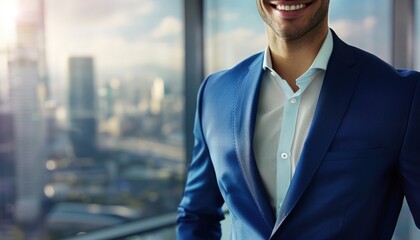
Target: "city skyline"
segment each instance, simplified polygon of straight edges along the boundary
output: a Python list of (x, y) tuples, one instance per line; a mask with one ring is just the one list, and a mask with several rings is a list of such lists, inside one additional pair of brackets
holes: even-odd
[[(91, 18), (89, 10), (93, 7), (85, 4), (77, 5), (58, 3), (56, 9), (66, 9), (70, 15), (57, 11), (47, 10), (59, 1), (46, 1), (44, 14), (44, 0), (0, 0), (0, 10), (6, 2), (13, 10), (13, 4), (19, 3), (22, 8), (17, 8), (16, 13), (7, 17), (8, 26), (14, 25), (8, 32), (2, 30), (1, 41), (0, 71), (5, 70), (7, 74), (0, 72), (1, 99), (8, 98), (9, 109), (6, 113), (12, 120), (12, 130), (7, 143), (14, 138), (11, 166), (5, 165), (13, 173), (0, 175), (0, 190), (10, 198), (10, 203), (0, 202), (1, 209), (12, 209), (6, 213), (0, 212), (2, 222), (0, 232), (2, 236), (14, 228), (26, 237), (58, 234), (62, 236), (84, 230), (82, 219), (62, 216), (60, 210), (69, 206), (65, 202), (73, 202), (85, 207), (90, 204), (122, 206), (141, 212), (135, 219), (175, 209), (177, 204), (174, 198), (180, 196), (182, 188), (184, 155), (182, 126), (183, 100), (180, 89), (173, 82), (181, 82), (181, 67), (170, 67), (183, 64), (176, 52), (182, 53), (180, 22), (167, 12), (159, 15), (156, 21), (157, 27), (130, 36), (117, 31), (125, 27), (137, 27), (121, 20), (123, 13), (130, 13), (132, 18), (153, 14), (154, 3), (145, 8), (135, 7), (140, 1), (125, 0), (123, 12), (113, 12), (117, 2), (107, 5)], [(82, 207), (79, 212), (72, 208), (64, 211), (105, 219), (99, 212), (91, 212)], [(69, 228), (53, 228), (61, 220), (80, 226)], [(45, 97), (47, 78), (50, 84), (52, 97)], [(113, 45), (116, 38), (123, 39), (121, 48)], [(13, 191), (5, 191), (3, 186), (10, 186)], [(108, 43), (108, 33), (115, 34)], [(16, 21), (8, 21), (16, 14)], [(65, 33), (53, 29), (66, 29)], [(45, 75), (48, 66), (50, 76)], [(62, 110), (67, 112), (59, 118)], [(100, 112), (109, 108), (110, 112)], [(105, 87), (110, 84), (109, 92)], [(55, 61), (56, 55), (61, 61)], [(118, 223), (124, 220), (122, 215)], [(162, 149), (168, 154), (161, 154)]]

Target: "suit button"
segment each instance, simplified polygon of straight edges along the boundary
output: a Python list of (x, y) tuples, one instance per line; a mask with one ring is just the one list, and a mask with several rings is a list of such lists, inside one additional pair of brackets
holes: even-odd
[(282, 153), (281, 156), (282, 159), (287, 159), (288, 158), (288, 154), (286, 153)]

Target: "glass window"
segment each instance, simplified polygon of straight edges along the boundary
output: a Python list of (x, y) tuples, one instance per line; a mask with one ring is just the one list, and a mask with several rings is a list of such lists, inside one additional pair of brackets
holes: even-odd
[(183, 1), (112, 0), (1, 0), (0, 6), (0, 235), (14, 239), (56, 239), (169, 212), (175, 212), (183, 190), (185, 163), (183, 123), (184, 106), (183, 85), (184, 66), (183, 21)]
[[(415, 2), (414, 0), (415, 8), (415, 45), (414, 43), (415, 51), (416, 53), (414, 57), (415, 57), (414, 62), (415, 60), (415, 70), (420, 71), (420, 2), (416, 0)], [(415, 225), (413, 220), (411, 219), (410, 224), (411, 222), (410, 229), (410, 239), (420, 239), (420, 231)]]
[(378, 56), (389, 63), (391, 63), (392, 53), (392, 4), (391, 0), (385, 0), (378, 4), (377, 1), (356, 0), (352, 1), (330, 1), (330, 15), (329, 22), (330, 26), (338, 35), (341, 38), (348, 43), (368, 51)]
[(415, 9), (415, 45), (414, 43), (415, 50), (416, 52), (414, 62), (415, 60), (415, 69), (418, 71), (420, 71), (420, 2), (418, 1), (414, 1)]
[(205, 69), (207, 74), (233, 66), (240, 61), (253, 54), (264, 50), (267, 43), (264, 25), (256, 9), (255, 1), (245, 2), (242, 0), (231, 0), (227, 1), (219, 0), (212, 0), (210, 1), (205, 1), (204, 11), (205, 27), (204, 25), (205, 37)]

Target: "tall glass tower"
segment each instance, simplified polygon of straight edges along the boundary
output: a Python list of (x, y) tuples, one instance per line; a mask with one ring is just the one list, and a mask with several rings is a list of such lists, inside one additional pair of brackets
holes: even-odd
[(77, 158), (94, 158), (96, 154), (96, 132), (97, 124), (96, 120), (95, 87), (94, 64), (93, 58), (89, 57), (71, 57), (69, 60), (69, 106), (70, 128), (70, 137), (73, 147), (74, 153)]
[(17, 5), (20, 15), (16, 21), (16, 45), (12, 50), (8, 62), (10, 94), (10, 107), (14, 120), (14, 128), (13, 126), (14, 138), (16, 192), (15, 221), (23, 223), (32, 223), (37, 221), (41, 214), (42, 191), (44, 183), (43, 175), (44, 167), (46, 142), (45, 139), (45, 128), (43, 112), (43, 107), (46, 97), (46, 72), (44, 40), (44, 29), (43, 0), (19, 0)]

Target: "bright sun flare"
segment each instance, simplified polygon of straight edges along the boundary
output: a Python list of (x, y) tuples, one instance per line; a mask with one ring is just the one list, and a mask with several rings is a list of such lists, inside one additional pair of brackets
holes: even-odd
[(10, 1), (2, 2), (4, 1), (0, 2), (0, 43), (9, 43), (9, 44), (14, 42), (15, 34), (15, 29), (17, 14), (17, 9), (15, 5), (12, 1)]

